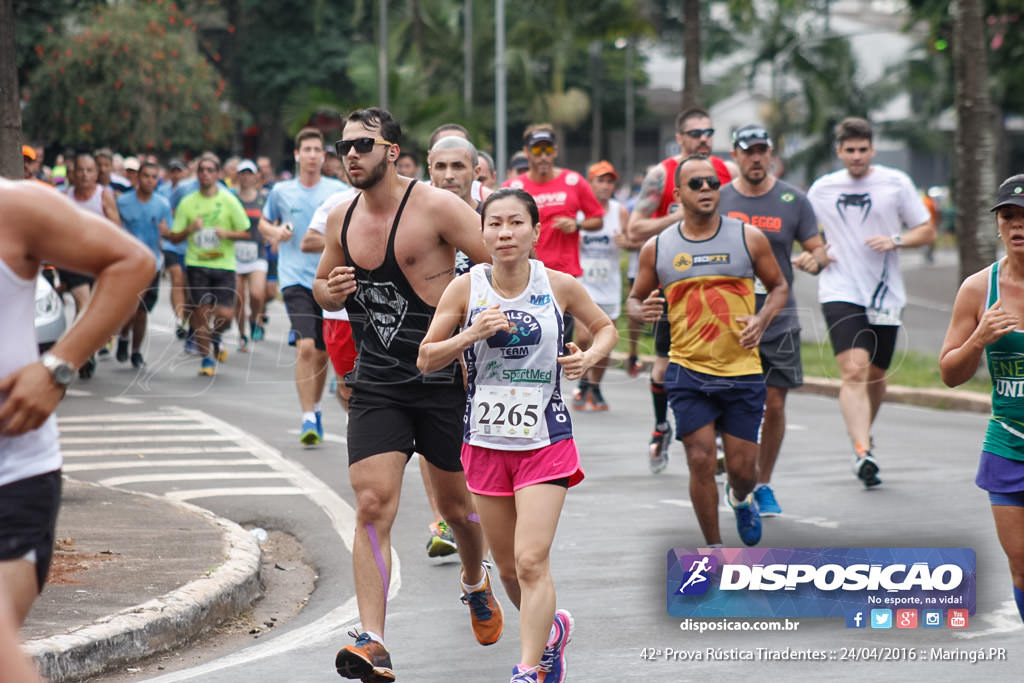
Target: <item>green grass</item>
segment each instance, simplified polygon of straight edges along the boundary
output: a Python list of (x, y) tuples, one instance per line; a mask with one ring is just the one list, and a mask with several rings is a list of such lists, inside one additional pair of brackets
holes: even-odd
[[(936, 355), (913, 351), (897, 351), (890, 367), (888, 382), (893, 385), (920, 388), (948, 388), (941, 380)], [(839, 379), (838, 367), (829, 343), (803, 342), (801, 348), (804, 375), (808, 377)], [(978, 375), (956, 389), (979, 392), (987, 394), (991, 392), (991, 384), (985, 371), (981, 370)], [(628, 353), (628, 326), (627, 317), (624, 312), (615, 323), (621, 335), (615, 350), (624, 353)], [(649, 327), (642, 332), (638, 342), (638, 349), (641, 356), (654, 354), (654, 341)]]

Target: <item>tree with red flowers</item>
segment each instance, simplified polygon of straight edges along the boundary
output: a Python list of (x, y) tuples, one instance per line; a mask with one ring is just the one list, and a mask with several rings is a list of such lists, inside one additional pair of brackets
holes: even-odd
[(194, 22), (169, 0), (108, 5), (90, 16), (69, 33), (40, 42), (34, 48), (41, 64), (32, 72), (25, 91), (24, 128), (33, 139), (83, 146), (110, 146), (121, 150), (158, 153), (171, 150), (208, 148), (224, 143), (230, 126), (221, 106), (226, 83), (197, 51)]

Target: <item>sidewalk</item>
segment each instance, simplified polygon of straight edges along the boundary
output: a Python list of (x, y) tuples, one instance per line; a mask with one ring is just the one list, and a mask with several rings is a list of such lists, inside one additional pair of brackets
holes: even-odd
[[(56, 548), (49, 580), (22, 630), (26, 652), (35, 657), (42, 673), (54, 683), (78, 680), (159, 652), (179, 648), (219, 622), (243, 612), (260, 594), (260, 549), (252, 535), (231, 522), (194, 506), (155, 496), (65, 479), (64, 498), (58, 523)], [(885, 400), (953, 410), (986, 413), (990, 410), (989, 395), (948, 390), (890, 387)], [(801, 391), (835, 397), (839, 389), (839, 381), (807, 377)], [(653, 359), (641, 358), (646, 373)], [(615, 353), (612, 360), (622, 363), (626, 356)]]
[(25, 651), (36, 659), (41, 673), (53, 683), (77, 680), (156, 653), (180, 647), (214, 625), (245, 610), (260, 594), (260, 549), (253, 536), (235, 524), (189, 504), (175, 502), (165, 498), (65, 479), (62, 507), (58, 518), (56, 547), (48, 581), (22, 629)]

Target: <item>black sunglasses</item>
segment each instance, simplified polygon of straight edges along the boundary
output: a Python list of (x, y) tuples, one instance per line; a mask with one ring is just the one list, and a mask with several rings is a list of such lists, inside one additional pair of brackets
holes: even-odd
[(708, 176), (704, 177), (691, 177), (687, 184), (691, 191), (698, 191), (702, 189), (705, 183), (706, 183), (711, 190), (718, 190), (721, 185), (721, 180), (716, 176)]
[(362, 137), (349, 140), (345, 139), (339, 140), (334, 143), (335, 150), (339, 156), (343, 157), (347, 155), (352, 148), (355, 148), (356, 152), (360, 154), (366, 154), (370, 152), (375, 145), (391, 146), (393, 143), (380, 139), (369, 137)]
[(708, 137), (713, 137), (715, 130), (714, 128), (705, 128), (703, 129), (693, 129), (685, 131), (684, 130), (684, 134), (692, 138), (697, 139), (707, 136)]

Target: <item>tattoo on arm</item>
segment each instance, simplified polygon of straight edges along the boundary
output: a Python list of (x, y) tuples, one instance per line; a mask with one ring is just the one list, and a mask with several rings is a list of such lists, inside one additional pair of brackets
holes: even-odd
[(454, 275), (454, 267), (453, 267), (437, 273), (426, 277), (425, 280), (430, 281), (446, 275)]
[(647, 216), (651, 216), (660, 205), (666, 182), (665, 174), (663, 166), (659, 165), (648, 173), (644, 180), (640, 191), (640, 195), (635, 209), (640, 215)]

